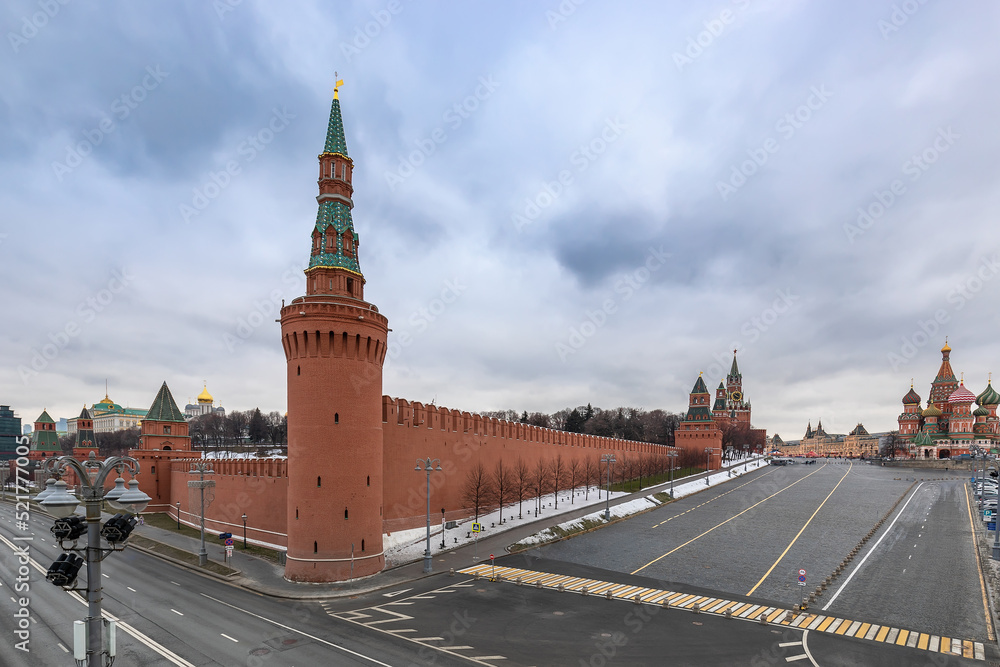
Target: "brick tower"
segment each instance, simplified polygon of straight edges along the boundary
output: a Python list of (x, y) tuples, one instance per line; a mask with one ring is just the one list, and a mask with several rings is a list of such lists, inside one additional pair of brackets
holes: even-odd
[(384, 566), (382, 543), (382, 502), (383, 498), (382, 367), (386, 350), (387, 320), (374, 305), (364, 301), (364, 278), (358, 262), (358, 237), (352, 225), (352, 162), (347, 151), (338, 95), (335, 87), (324, 151), (319, 155), (318, 214), (311, 236), (311, 253), (306, 275), (306, 294), (281, 309), (282, 342), (287, 362), (288, 430), (288, 545), (285, 577), (293, 581), (316, 582), (338, 581), (378, 573)]

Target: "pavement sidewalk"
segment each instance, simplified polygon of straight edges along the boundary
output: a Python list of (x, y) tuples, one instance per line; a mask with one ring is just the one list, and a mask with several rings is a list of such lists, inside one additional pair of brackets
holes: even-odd
[[(344, 582), (325, 584), (291, 582), (283, 578), (283, 567), (256, 556), (241, 552), (239, 539), (235, 540), (233, 556), (228, 565), (241, 573), (235, 577), (218, 577), (223, 580), (259, 593), (274, 597), (296, 599), (327, 599), (363, 594), (415, 581), (435, 573), (469, 566), (489, 559), (490, 554), (505, 555), (507, 546), (549, 527), (593, 513), (599, 509), (592, 505), (523, 523), (513, 528), (484, 536), (474, 545), (466, 545), (434, 554), (433, 565), (435, 572), (429, 574), (423, 573), (423, 560), (392, 567), (377, 574)], [(145, 524), (136, 527), (135, 534), (193, 554), (200, 552), (200, 539)], [(669, 489), (670, 483), (666, 482), (626, 495), (611, 499), (610, 505), (614, 506)], [(206, 531), (206, 549), (209, 559), (222, 564), (224, 558), (224, 547), (216, 534)], [(715, 475), (730, 470), (737, 474), (744, 464), (741, 462), (709, 473)], [(684, 484), (705, 479), (707, 472), (682, 478), (679, 482)], [(205, 572), (199, 568), (180, 564), (196, 571)], [(159, 555), (154, 551), (142, 550), (153, 555)]]

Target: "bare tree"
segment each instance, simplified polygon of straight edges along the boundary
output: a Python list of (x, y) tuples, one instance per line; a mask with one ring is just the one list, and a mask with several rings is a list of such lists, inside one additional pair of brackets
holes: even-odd
[(492, 471), (490, 480), (493, 490), (495, 499), (499, 506), (500, 512), (500, 524), (504, 524), (503, 514), (504, 504), (512, 490), (514, 483), (513, 475), (510, 469), (504, 465), (503, 460), (499, 459)]
[(463, 491), (463, 500), (467, 506), (475, 509), (475, 523), (479, 520), (480, 511), (490, 506), (494, 495), (490, 476), (481, 462), (477, 462), (467, 473)]
[(547, 490), (549, 486), (549, 481), (550, 469), (548, 464), (539, 457), (532, 472), (532, 489), (535, 493), (536, 497), (536, 516), (541, 512), (541, 500), (543, 495)]
[(564, 487), (566, 482), (567, 468), (566, 463), (561, 454), (558, 454), (551, 465), (551, 477), (553, 485), (554, 501), (554, 507), (558, 510), (558, 493), (560, 488)]
[(580, 461), (574, 457), (569, 463), (567, 467), (571, 493), (571, 504), (575, 503), (575, 492), (577, 485), (582, 473), (582, 467)]
[(531, 486), (531, 473), (527, 465), (521, 457), (518, 458), (514, 465), (512, 472), (512, 492), (516, 497), (519, 504), (519, 519), (523, 518), (522, 511), (523, 500), (528, 496)]
[(583, 466), (583, 480), (586, 488), (585, 495), (585, 500), (589, 500), (589, 491), (590, 487), (595, 481), (599, 481), (599, 467), (594, 458), (589, 456), (584, 459)]

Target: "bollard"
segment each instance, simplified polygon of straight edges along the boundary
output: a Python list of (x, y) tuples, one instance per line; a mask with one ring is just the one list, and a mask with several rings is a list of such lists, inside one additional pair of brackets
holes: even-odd
[(613, 598), (611, 591), (610, 590), (606, 592), (605, 596), (607, 600), (612, 600)]
[(727, 609), (725, 612), (725, 618), (729, 619), (733, 619), (733, 614), (731, 609)]
[(521, 576), (516, 579), (516, 585), (521, 586), (523, 583)]
[(700, 604), (696, 603), (691, 607), (692, 613), (699, 614), (701, 610)]
[(638, 605), (639, 604), (641, 604), (641, 598), (639, 594), (636, 594), (633, 598), (634, 603)]
[(665, 598), (664, 598), (661, 603), (662, 607), (666, 609), (670, 607), (670, 603), (669, 599)]
[(795, 615), (793, 611), (790, 608), (786, 613), (785, 618), (785, 622), (790, 622), (794, 619)]
[(478, 572), (474, 573), (474, 578), (475, 580), (479, 580), (480, 576), (480, 574), (481, 573)]
[(455, 572), (454, 568), (449, 568), (449, 575), (450, 577), (454, 577), (455, 576)]
[(767, 619), (765, 614), (761, 614), (758, 618), (758, 621), (760, 625), (768, 625)]
[(585, 586), (581, 589), (581, 593), (583, 596), (587, 596), (589, 593), (588, 587), (586, 586)]
[(556, 589), (560, 592), (564, 592), (565, 588), (563, 584), (561, 582)]
[(542, 588), (542, 584), (540, 580), (535, 581), (535, 585), (537, 589), (541, 589)]

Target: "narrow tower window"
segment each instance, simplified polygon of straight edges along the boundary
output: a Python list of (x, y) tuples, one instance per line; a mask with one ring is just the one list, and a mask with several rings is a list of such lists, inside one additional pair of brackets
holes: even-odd
[(299, 510), (300, 509), (296, 508), (296, 517), (294, 518), (298, 519), (299, 517)]
[(321, 487), (321, 478), (319, 475), (317, 478), (317, 487)]
[(345, 520), (348, 519), (348, 510), (345, 506), (344, 516)]
[(314, 553), (318, 553), (318, 542), (314, 541)]
[(339, 424), (339, 413), (335, 413), (335, 424)]
[(362, 539), (361, 544), (361, 551), (364, 552), (365, 550), (365, 541), (366, 540)]
[(299, 365), (297, 368), (297, 375), (301, 376), (301, 368)]
[(347, 278), (347, 291), (351, 294), (353, 295), (354, 289), (354, 279), (352, 278)]
[(370, 486), (370, 476), (367, 476), (367, 486), (371, 487)]

